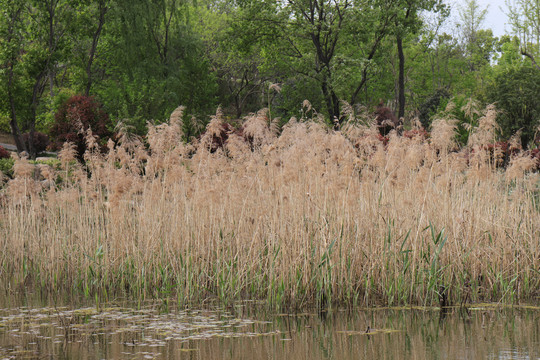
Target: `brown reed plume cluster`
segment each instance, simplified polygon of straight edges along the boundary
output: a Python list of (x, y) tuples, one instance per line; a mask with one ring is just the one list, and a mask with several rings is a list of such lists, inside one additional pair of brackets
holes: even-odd
[(316, 119), (293, 119), (279, 131), (265, 109), (246, 118), (239, 130), (228, 126), (219, 110), (202, 137), (191, 143), (182, 143), (181, 110), (175, 112), (168, 123), (150, 127), (146, 139), (137, 138), (120, 128), (117, 144), (110, 140), (107, 154), (102, 154), (90, 131), (84, 165), (77, 161), (74, 146), (67, 143), (59, 154), (59, 164), (33, 165), (25, 159), (16, 159), (15, 175), (0, 192), (0, 278), (8, 290), (33, 284), (54, 291), (70, 291), (101, 296), (112, 293), (141, 298), (173, 296), (183, 303), (217, 299), (224, 302), (266, 299), (270, 305), (301, 308), (312, 305), (438, 304), (441, 299), (455, 303), (486, 300), (511, 302), (538, 299), (540, 286), (540, 197), (538, 165), (526, 152), (515, 155), (505, 170), (497, 166), (498, 153), (489, 147), (495, 136), (494, 108), (488, 107), (477, 128), (471, 130), (469, 146), (459, 150), (454, 140), (455, 120), (436, 119), (429, 140), (421, 130), (402, 137), (391, 131), (387, 144), (382, 142), (377, 127), (360, 125), (352, 115), (341, 131), (333, 131)]

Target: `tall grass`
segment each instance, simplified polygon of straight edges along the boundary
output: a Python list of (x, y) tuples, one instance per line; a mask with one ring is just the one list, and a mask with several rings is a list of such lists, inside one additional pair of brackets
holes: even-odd
[(513, 302), (538, 298), (540, 286), (540, 234), (539, 173), (530, 171), (535, 165), (524, 155), (516, 156), (505, 171), (496, 167), (497, 155), (484, 150), (493, 136), (493, 115), (488, 112), (473, 131), (468, 147), (457, 152), (453, 141), (455, 125), (450, 119), (435, 121), (430, 139), (391, 135), (386, 147), (379, 139), (377, 128), (359, 125), (353, 119), (338, 133), (315, 121), (290, 121), (279, 134), (262, 111), (246, 119), (242, 136), (232, 132), (223, 147), (213, 147), (224, 125), (219, 111), (201, 138), (190, 144), (183, 143), (178, 111), (168, 124), (150, 126), (145, 145), (142, 140), (122, 132), (117, 145), (109, 141), (109, 152), (102, 156), (90, 132), (84, 166), (76, 161), (73, 147), (67, 144), (59, 154), (59, 166), (33, 165), (23, 159), (16, 160), (13, 177), (0, 192), (0, 278), (8, 289), (31, 285), (54, 291), (68, 291), (98, 298), (121, 294), (139, 299), (175, 297), (182, 304), (218, 299), (224, 303), (240, 300), (265, 300), (269, 306), (297, 308), (336, 305), (413, 304), (432, 305), (444, 300), (453, 303), (483, 300)]

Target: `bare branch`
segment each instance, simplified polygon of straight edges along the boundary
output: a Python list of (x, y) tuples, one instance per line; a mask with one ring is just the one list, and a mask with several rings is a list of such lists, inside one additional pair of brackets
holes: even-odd
[(540, 67), (536, 61), (533, 55), (529, 53), (524, 49), (521, 49), (521, 53), (522, 55), (527, 57), (530, 58), (534, 66), (539, 70), (540, 70)]

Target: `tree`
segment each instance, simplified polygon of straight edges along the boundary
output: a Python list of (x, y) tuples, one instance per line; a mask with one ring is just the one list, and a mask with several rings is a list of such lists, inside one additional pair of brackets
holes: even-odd
[(95, 78), (95, 73), (94, 66), (96, 59), (100, 56), (99, 45), (103, 38), (103, 33), (111, 6), (111, 0), (78, 0), (71, 3), (76, 7), (76, 17), (72, 23), (70, 31), (70, 42), (75, 61), (74, 65), (80, 69), (82, 74), (81, 78), (77, 80), (77, 85), (82, 93), (89, 97)]
[[(349, 98), (353, 104), (358, 100), (360, 92), (365, 86), (368, 80), (376, 54), (382, 45), (385, 37), (389, 35), (394, 22), (398, 0), (366, 0), (362, 1), (342, 0), (289, 0), (285, 2), (240, 0), (242, 10), (238, 27), (245, 31), (249, 31), (259, 44), (264, 44), (266, 60), (281, 67), (283, 78), (317, 84), (329, 121), (334, 122), (340, 118), (340, 99)], [(297, 84), (284, 84), (283, 92), (287, 92)], [(289, 71), (289, 76), (283, 76)]]
[(466, 67), (466, 63), (460, 46), (457, 39), (446, 33), (438, 34), (438, 28), (423, 28), (415, 38), (415, 41), (409, 41), (406, 45), (406, 51), (409, 56), (408, 65), (406, 69), (407, 77), (407, 88), (409, 95), (407, 101), (409, 107), (418, 110), (418, 116), (426, 129), (430, 123), (430, 117), (446, 104), (447, 100), (450, 96), (450, 91), (455, 88), (458, 83), (463, 80), (463, 72)]
[(465, 5), (459, 8), (460, 23), (459, 24), (464, 41), (466, 50), (468, 54), (472, 53), (475, 50), (471, 49), (477, 44), (477, 34), (479, 30), (481, 30), (482, 26), (488, 11), (488, 6), (482, 9), (476, 0), (466, 0)]
[[(391, 0), (381, 2), (379, 6), (376, 2), (372, 4), (374, 12), (372, 16), (368, 16), (364, 19), (360, 18), (364, 13), (357, 14), (358, 18), (353, 22), (354, 25), (351, 30), (353, 34), (365, 34), (357, 40), (353, 42), (358, 48), (356, 51), (362, 54), (361, 61), (361, 65), (359, 70), (361, 77), (355, 87), (351, 97), (350, 103), (355, 104), (361, 91), (366, 85), (370, 77), (370, 71), (373, 70), (377, 52), (381, 52), (381, 50), (384, 46), (384, 40), (391, 32), (393, 22), (396, 17), (396, 12), (391, 10), (396, 6), (397, 2)], [(365, 5), (369, 6), (369, 2)]]
[(489, 63), (491, 54), (493, 52), (494, 38), (491, 30), (483, 30), (482, 26), (488, 11), (488, 7), (482, 9), (476, 0), (467, 0), (459, 12), (460, 16), (460, 22), (459, 24), (463, 41), (464, 54), (468, 61), (470, 70), (474, 71)]
[(103, 49), (99, 64), (100, 81), (92, 86), (93, 95), (104, 104), (107, 111), (113, 118), (125, 120), (139, 132), (144, 132), (148, 120), (163, 121), (168, 118), (171, 112), (180, 105), (186, 106), (186, 119), (190, 119), (189, 115), (209, 112), (215, 105), (216, 85), (215, 78), (204, 51), (204, 44), (192, 25), (191, 12), (188, 2), (177, 0), (116, 0), (110, 3), (100, 43)]
[(198, 21), (193, 24), (196, 30), (201, 36), (205, 46), (205, 52), (216, 75), (219, 86), (219, 101), (224, 107), (224, 112), (234, 114), (238, 119), (246, 112), (254, 112), (260, 109), (261, 104), (260, 100), (264, 86), (271, 77), (262, 71), (263, 57), (260, 52), (262, 48), (253, 37), (252, 32), (238, 31), (238, 25), (235, 21), (235, 15), (240, 9), (233, 3), (225, 3), (214, 0), (207, 0), (198, 3), (194, 8)]
[[(33, 143), (38, 108), (47, 85), (52, 91), (57, 65), (60, 60), (67, 20), (71, 11), (68, 0), (38, 0), (30, 1), (4, 0), (4, 8), (8, 10), (3, 13), (2, 26), (6, 40), (3, 51), (3, 67), (7, 68), (7, 83), (8, 101), (10, 109), (12, 133), (19, 151), (28, 150), (30, 157), (36, 157), (36, 152)], [(28, 131), (30, 139), (28, 149), (21, 140), (19, 126), (24, 131)]]
[(521, 40), (521, 46), (520, 50), (522, 55), (528, 57), (536, 68), (540, 71), (540, 66), (536, 60), (540, 53), (540, 1), (536, 0), (516, 0), (512, 2), (507, 0), (506, 5), (507, 5), (509, 22), (512, 27), (512, 32)]
[[(2, 9), (0, 21), (0, 35), (3, 40), (0, 46), (1, 65), (0, 66), (2, 77), (2, 89), (6, 89), (7, 96), (2, 96), (1, 108), (10, 109), (5, 112), (10, 114), (10, 125), (13, 137), (17, 147), (18, 152), (27, 150), (25, 145), (22, 140), (17, 118), (18, 114), (18, 106), (17, 99), (18, 85), (16, 80), (19, 60), (21, 55), (23, 39), (22, 36), (22, 21), (24, 6), (24, 1), (2, 0), (0, 3)], [(7, 102), (3, 99), (7, 98)]]
[[(435, 13), (423, 13), (421, 17), (422, 25), (416, 33), (410, 34), (405, 38), (404, 51), (408, 58), (408, 66), (404, 69), (405, 73), (404, 80), (407, 79), (408, 103), (410, 108), (419, 109), (421, 121), (427, 122), (429, 113), (437, 110), (440, 101), (447, 96), (448, 90), (452, 84), (454, 62), (455, 58), (461, 54), (454, 38), (446, 33), (440, 34), (442, 27), (448, 16), (448, 9), (445, 8)], [(395, 84), (399, 74), (393, 71)], [(396, 68), (393, 61), (392, 68)], [(394, 85), (395, 89), (399, 87)]]
[(522, 66), (510, 66), (498, 73), (488, 91), (488, 100), (495, 103), (500, 112), (497, 119), (502, 131), (502, 135), (507, 139), (516, 132), (521, 131), (521, 140), (524, 147), (532, 140), (540, 124), (540, 104), (537, 97), (540, 93), (540, 72), (530, 65), (526, 64)]
[(409, 33), (414, 34), (418, 32), (422, 25), (422, 20), (420, 16), (421, 12), (425, 11), (442, 12), (446, 11), (446, 7), (441, 0), (401, 0), (398, 5), (397, 15), (395, 19), (395, 31), (398, 56), (399, 69), (398, 76), (398, 119), (404, 118), (405, 112), (405, 56), (403, 48), (403, 38)]
[[(353, 8), (352, 1), (289, 0), (286, 7), (292, 20), (289, 24), (291, 31), (310, 40), (312, 53), (312, 75), (319, 83), (324, 99), (330, 121), (335, 121), (340, 116), (339, 100), (333, 80), (334, 74), (334, 69), (333, 65), (341, 32), (344, 26), (344, 22), (349, 18), (349, 13)], [(300, 53), (300, 45), (296, 45), (292, 50), (295, 56), (303, 57), (308, 55)]]

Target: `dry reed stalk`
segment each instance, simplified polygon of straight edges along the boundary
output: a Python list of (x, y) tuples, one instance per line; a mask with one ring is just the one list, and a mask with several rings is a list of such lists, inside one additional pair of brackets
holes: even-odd
[[(223, 301), (270, 297), (275, 304), (301, 306), (319, 303), (436, 303), (440, 287), (449, 287), (453, 301), (458, 301), (468, 283), (475, 287), (474, 300), (533, 298), (539, 285), (540, 237), (539, 180), (523, 157), (516, 157), (506, 172), (496, 169), (476, 144), (458, 153), (452, 151), (454, 122), (441, 120), (435, 127), (431, 142), (391, 135), (385, 148), (377, 138), (375, 130), (349, 122), (342, 133), (329, 130), (317, 122), (290, 122), (279, 136), (263, 111), (246, 120), (245, 135), (253, 142), (249, 145), (241, 136), (232, 134), (224, 147), (210, 152), (211, 137), (221, 132), (223, 119), (219, 111), (199, 143), (190, 146), (181, 142), (180, 116), (177, 112), (169, 124), (149, 127), (147, 151), (140, 139), (124, 139), (117, 145), (109, 143), (109, 153), (104, 156), (90, 148), (85, 156), (89, 173), (74, 161), (73, 147), (67, 144), (61, 152), (59, 169), (48, 168), (42, 174), (48, 179), (63, 178), (57, 186), (40, 187), (40, 180), (32, 177), (33, 166), (18, 159), (15, 178), (2, 191), (7, 198), (0, 210), (1, 271), (18, 281), (37, 276), (48, 287), (74, 287), (91, 292), (126, 290), (134, 296), (165, 296), (172, 287), (185, 301), (216, 297)], [(477, 132), (470, 136), (480, 142), (486, 137)], [(491, 131), (481, 125), (479, 131)]]

